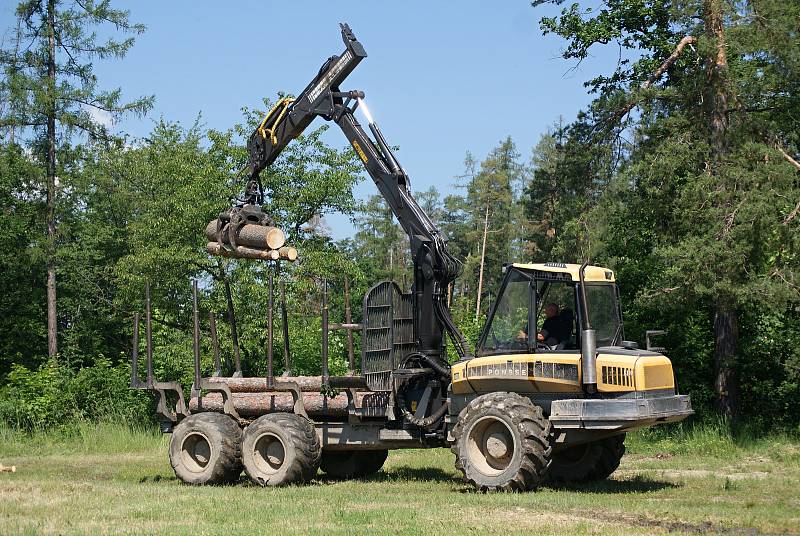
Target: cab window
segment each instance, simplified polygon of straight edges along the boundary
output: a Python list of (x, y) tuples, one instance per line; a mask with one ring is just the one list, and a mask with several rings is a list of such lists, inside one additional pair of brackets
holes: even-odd
[(576, 301), (575, 284), (567, 281), (538, 281), (537, 286), (537, 351), (578, 349), (576, 333)]
[(595, 283), (586, 283), (586, 296), (591, 326), (596, 332), (596, 338), (598, 346), (609, 346), (614, 344), (622, 337), (622, 324), (620, 316), (615, 286), (611, 284)]
[(514, 270), (510, 275), (489, 321), (490, 325), (485, 333), (481, 348), (485, 352), (490, 353), (500, 351), (506, 352), (523, 351), (528, 352), (527, 333), (531, 295), (530, 280), (524, 275)]

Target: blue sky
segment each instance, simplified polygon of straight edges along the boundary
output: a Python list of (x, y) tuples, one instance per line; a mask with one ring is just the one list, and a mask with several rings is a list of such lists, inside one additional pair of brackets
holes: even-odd
[[(205, 126), (224, 130), (241, 119), (241, 106), (258, 107), (263, 97), (274, 97), (279, 90), (296, 94), (308, 83), (326, 58), (343, 50), (338, 23), (347, 21), (370, 55), (356, 69), (341, 89), (363, 89), (370, 109), (391, 145), (399, 145), (398, 157), (412, 179), (412, 187), (419, 192), (434, 184), (441, 192), (451, 192), (457, 176), (463, 173), (463, 159), (468, 150), (480, 160), (508, 134), (526, 159), (542, 133), (561, 116), (568, 120), (590, 101), (582, 82), (613, 64), (617, 57), (609, 50), (587, 60), (576, 70), (558, 55), (565, 44), (556, 36), (543, 37), (537, 23), (541, 16), (554, 13), (552, 8), (532, 8), (527, 0), (439, 2), (435, 1), (377, 2), (368, 3), (243, 1), (239, 2), (119, 0), (112, 4), (131, 11), (131, 19), (149, 27), (123, 61), (96, 62), (100, 88), (122, 87), (125, 96), (156, 95), (155, 109), (143, 120), (127, 119), (116, 127), (135, 136), (146, 136), (159, 116), (190, 126), (199, 113)], [(335, 238), (351, 235), (348, 219), (330, 214), (326, 218)], [(0, 0), (0, 29), (4, 32), (12, 26), (15, 1)], [(335, 126), (327, 135), (327, 141), (340, 147), (347, 144)], [(360, 198), (376, 191), (369, 179), (356, 188)]]

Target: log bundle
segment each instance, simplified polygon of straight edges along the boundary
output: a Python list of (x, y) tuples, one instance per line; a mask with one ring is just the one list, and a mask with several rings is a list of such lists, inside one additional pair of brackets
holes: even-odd
[(207, 224), (205, 232), (206, 237), (209, 241), (205, 249), (210, 253), (227, 257), (261, 260), (284, 260), (293, 261), (297, 259), (297, 250), (292, 247), (285, 246), (286, 237), (282, 230), (276, 227), (253, 224), (245, 224), (239, 230), (235, 240), (236, 246), (232, 246), (228, 232), (218, 233), (218, 220), (213, 220)]
[[(275, 250), (281, 248), (285, 243), (285, 235), (282, 230), (276, 227), (251, 224), (246, 224), (241, 227), (236, 238), (237, 245), (259, 249), (270, 249)], [(206, 229), (206, 236), (209, 241), (217, 242), (218, 219), (209, 222)], [(222, 241), (226, 244), (230, 244), (229, 237), (227, 232), (222, 232)]]
[[(226, 384), (232, 393), (264, 393), (267, 389), (267, 379), (263, 377), (211, 377), (208, 381)], [(323, 381), (322, 376), (285, 376), (281, 377), (275, 377), (275, 382), (291, 382), (295, 383), (300, 387), (301, 391), (308, 392), (320, 392), (322, 389)], [(329, 377), (329, 385), (335, 389), (366, 387), (362, 376), (355, 376), (353, 377)]]
[[(294, 401), (291, 393), (265, 393), (237, 392), (232, 395), (233, 406), (239, 415), (246, 418), (254, 418), (269, 413), (292, 413), (294, 408)], [(348, 415), (348, 402), (346, 393), (339, 393), (334, 398), (318, 392), (303, 392), (303, 403), (306, 411), (310, 417), (326, 418), (332, 420), (345, 420)], [(223, 412), (223, 396), (218, 393), (209, 393), (201, 398), (193, 397), (189, 403), (189, 408), (192, 413), (202, 411)], [(357, 392), (355, 398), (355, 406), (360, 407), (367, 407), (380, 405), (385, 399), (381, 394), (370, 392)]]
[(234, 248), (221, 246), (218, 242), (210, 242), (206, 245), (206, 249), (210, 254), (234, 258), (241, 258), (257, 260), (284, 260), (293, 261), (297, 259), (298, 254), (296, 248), (285, 246), (277, 249), (263, 250), (241, 246)]

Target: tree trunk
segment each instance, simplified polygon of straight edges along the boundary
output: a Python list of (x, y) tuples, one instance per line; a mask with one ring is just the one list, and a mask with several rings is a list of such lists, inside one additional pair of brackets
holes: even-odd
[[(725, 198), (725, 184), (721, 169), (728, 152), (728, 68), (726, 50), (722, 0), (706, 0), (704, 4), (704, 20), (706, 36), (715, 44), (712, 54), (707, 59), (707, 72), (706, 112), (710, 131), (711, 150), (709, 171), (718, 181), (718, 191), (715, 203), (716, 207), (724, 210)], [(714, 362), (714, 380), (716, 396), (716, 406), (721, 415), (734, 422), (739, 414), (739, 393), (735, 370), (738, 347), (738, 315), (734, 300), (717, 294), (714, 305), (714, 333), (715, 339)]]
[(489, 213), (489, 207), (487, 203), (485, 212), (484, 227), (483, 233), (481, 255), (479, 273), (479, 278), (477, 290), (476, 308), (475, 317), (476, 322), (479, 319), (481, 306), (481, 299), (485, 257), (488, 231)]
[(235, 371), (241, 372), (241, 364), (240, 349), (238, 335), (237, 324), (230, 283), (226, 274), (223, 274), (224, 287), (227, 305), (227, 314), (230, 327), (234, 353), (234, 363)]
[(731, 422), (735, 422), (739, 412), (739, 392), (736, 374), (736, 356), (738, 349), (738, 315), (736, 310), (723, 302), (715, 303), (714, 326), (715, 336), (714, 369), (715, 391), (717, 396), (716, 407), (720, 414)]
[(707, 101), (714, 165), (718, 164), (723, 158), (727, 152), (728, 111), (728, 69), (724, 29), (724, 24), (721, 0), (705, 0), (705, 30), (708, 37), (715, 45), (714, 53), (708, 58), (706, 75), (708, 83)]
[(55, 199), (56, 191), (55, 177), (56, 173), (56, 130), (55, 119), (56, 111), (55, 78), (56, 74), (55, 61), (55, 0), (49, 0), (47, 10), (48, 50), (47, 64), (48, 68), (47, 139), (47, 183), (46, 208), (47, 240), (46, 239), (47, 302), (48, 357), (56, 358), (58, 351), (57, 336), (56, 266), (55, 253), (56, 245)]
[[(19, 52), (21, 37), (21, 19), (18, 18), (15, 35), (13, 59), (13, 67), (16, 72), (17, 67), (17, 63), (19, 60)], [(9, 142), (13, 145), (15, 141), (15, 121), (12, 121), (9, 132)], [(14, 117), (14, 112), (12, 104), (8, 102), (10, 116)]]

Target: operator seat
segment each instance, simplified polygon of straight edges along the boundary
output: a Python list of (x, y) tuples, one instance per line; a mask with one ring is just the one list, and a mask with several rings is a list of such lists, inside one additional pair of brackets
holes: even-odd
[(558, 321), (560, 333), (559, 334), (560, 341), (556, 348), (558, 350), (568, 349), (566, 348), (573, 345), (574, 315), (572, 309), (566, 308), (558, 314)]

